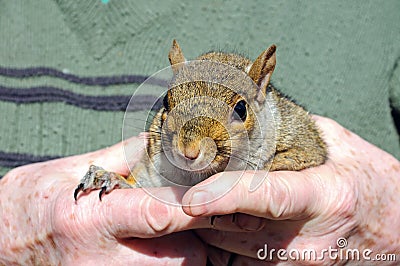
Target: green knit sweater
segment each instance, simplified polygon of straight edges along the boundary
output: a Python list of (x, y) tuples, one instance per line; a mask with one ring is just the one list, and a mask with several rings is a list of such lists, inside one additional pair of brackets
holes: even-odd
[[(373, 144), (400, 158), (399, 134), (394, 121), (400, 118), (400, 1), (388, 1), (200, 1), (191, 4), (180, 1), (161, 1), (95, 0), (79, 1), (55, 0), (0, 1), (0, 177), (16, 165), (87, 152), (108, 146), (121, 140), (122, 122), (128, 98), (146, 77), (169, 65), (167, 56), (172, 40), (176, 38), (189, 59), (212, 49), (239, 52), (253, 59), (262, 51), (273, 43), (277, 45), (277, 65), (273, 78), (274, 85), (313, 113), (332, 118)], [(137, 121), (143, 120), (147, 112), (138, 108)]]

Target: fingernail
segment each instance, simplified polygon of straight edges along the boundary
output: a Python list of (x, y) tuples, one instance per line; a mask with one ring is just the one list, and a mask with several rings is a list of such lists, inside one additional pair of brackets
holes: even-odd
[(262, 229), (265, 225), (265, 219), (261, 219), (263, 218), (249, 216), (237, 215), (235, 222), (238, 227), (246, 231), (258, 231)]
[(197, 191), (192, 194), (191, 199), (189, 202), (189, 204), (191, 212), (192, 215), (196, 216), (204, 214), (207, 210), (205, 204), (207, 200), (209, 197), (209, 193), (205, 191)]

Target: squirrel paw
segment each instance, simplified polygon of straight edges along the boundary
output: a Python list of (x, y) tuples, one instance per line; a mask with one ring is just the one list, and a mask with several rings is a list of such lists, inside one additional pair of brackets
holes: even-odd
[(97, 189), (101, 189), (99, 193), (99, 198), (101, 202), (102, 196), (106, 193), (111, 192), (115, 187), (122, 188), (132, 188), (133, 186), (128, 183), (126, 179), (122, 176), (116, 173), (107, 171), (101, 167), (93, 165), (91, 165), (88, 171), (85, 175), (81, 180), (80, 183), (74, 192), (74, 198), (76, 202), (77, 196), (80, 191), (84, 192), (93, 190)]

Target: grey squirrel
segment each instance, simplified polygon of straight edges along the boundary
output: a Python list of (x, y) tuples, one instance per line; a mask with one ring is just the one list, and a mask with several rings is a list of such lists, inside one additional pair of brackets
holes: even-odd
[(100, 189), (100, 197), (116, 188), (125, 188), (179, 185), (192, 186), (216, 173), (228, 170), (263, 169), (271, 171), (284, 170), (298, 170), (323, 164), (327, 156), (327, 148), (315, 123), (304, 109), (286, 97), (269, 83), (276, 64), (276, 46), (272, 45), (260, 54), (254, 62), (242, 56), (233, 53), (211, 52), (199, 56), (196, 61), (187, 62), (178, 43), (174, 40), (169, 53), (169, 57), (174, 77), (163, 100), (163, 105), (152, 120), (149, 130), (147, 152), (126, 178), (116, 173), (106, 171), (101, 167), (92, 165), (76, 189), (74, 195), (75, 201), (79, 192)]

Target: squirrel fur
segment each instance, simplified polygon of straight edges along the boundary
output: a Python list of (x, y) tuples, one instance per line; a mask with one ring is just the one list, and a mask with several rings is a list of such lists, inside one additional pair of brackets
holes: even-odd
[[(178, 43), (174, 40), (169, 53), (169, 58), (174, 76), (169, 86), (161, 108), (151, 122), (146, 153), (127, 178), (114, 174), (108, 174), (112, 180), (105, 186), (101, 185), (102, 193), (111, 191), (115, 187), (129, 187), (167, 186), (176, 184), (190, 186), (196, 184), (218, 172), (229, 170), (299, 170), (323, 164), (327, 155), (327, 148), (316, 125), (306, 110), (286, 97), (271, 84), (270, 80), (276, 64), (276, 46), (272, 45), (260, 54), (254, 62), (242, 56), (233, 53), (211, 52), (201, 55), (194, 61), (187, 62)], [(90, 184), (89, 177), (97, 171), (109, 173), (100, 167), (92, 166), (75, 193), (89, 189), (100, 188)]]
[[(235, 68), (249, 76), (258, 87), (253, 86), (248, 82), (242, 82), (243, 76), (237, 75), (227, 82), (225, 69), (221, 70), (218, 63), (215, 68), (211, 63), (205, 66), (195, 64), (185, 69), (186, 60), (178, 43), (174, 40), (172, 47), (169, 53), (169, 59), (174, 72), (174, 78), (164, 101), (164, 105), (154, 118), (149, 131), (150, 136), (147, 152), (142, 164), (135, 168), (131, 180), (135, 179), (143, 186), (160, 186), (169, 184), (169, 181), (183, 185), (193, 185), (218, 172), (226, 170), (227, 162), (232, 156), (232, 133), (239, 143), (244, 140), (233, 129), (229, 132), (225, 128), (229, 122), (221, 123), (230, 110), (224, 110), (223, 106), (218, 107), (218, 101), (224, 102), (233, 109), (236, 104), (244, 98), (249, 106), (251, 101), (256, 103), (252, 110), (247, 109), (247, 116), (243, 124), (244, 128), (236, 130), (244, 131), (250, 140), (246, 145), (254, 146), (247, 151), (247, 158), (235, 158), (251, 160), (245, 166), (240, 162), (236, 162), (228, 170), (257, 169), (266, 169), (271, 171), (284, 170), (299, 170), (324, 163), (327, 154), (326, 147), (319, 130), (306, 110), (286, 97), (270, 84), (270, 79), (276, 65), (276, 46), (273, 45), (266, 50), (253, 62), (246, 58), (236, 54), (217, 52), (211, 52), (201, 55), (196, 59), (201, 61), (206, 60), (225, 64)], [(274, 137), (265, 134), (264, 139), (260, 139), (260, 135), (254, 132), (256, 115), (261, 125), (270, 121), (263, 121), (263, 116), (256, 113), (265, 111), (267, 101), (275, 117)], [(185, 122), (180, 124), (181, 131), (177, 134), (177, 123), (172, 123), (172, 128), (165, 127), (165, 132), (161, 131), (169, 113), (173, 108), (182, 109), (175, 112), (179, 120), (180, 116), (187, 116)], [(221, 80), (230, 87), (240, 83), (238, 90), (240, 94), (212, 83), (199, 81), (204, 79), (210, 71), (211, 80), (216, 81)], [(165, 134), (172, 142), (168, 149), (172, 149), (172, 154), (168, 159), (164, 155), (161, 133)], [(203, 95), (217, 100), (217, 105), (210, 102), (202, 102), (202, 109), (194, 114), (193, 107)], [(270, 154), (264, 144), (268, 143), (267, 137), (275, 142), (274, 154)], [(180, 161), (183, 170), (163, 161), (172, 159)], [(159, 176), (153, 171), (155, 170), (168, 179), (166, 183), (150, 179)], [(191, 167), (198, 160), (210, 164), (208, 168), (203, 169), (201, 164)], [(217, 149), (209, 154), (212, 158), (207, 159), (207, 151)], [(257, 164), (257, 157), (265, 158)], [(261, 147), (264, 154), (257, 154)], [(154, 164), (154, 169), (149, 168), (148, 164)], [(209, 118), (212, 113), (215, 118)], [(260, 125), (267, 131), (267, 127)], [(203, 139), (211, 140), (202, 142)], [(237, 149), (242, 150), (243, 146)]]

